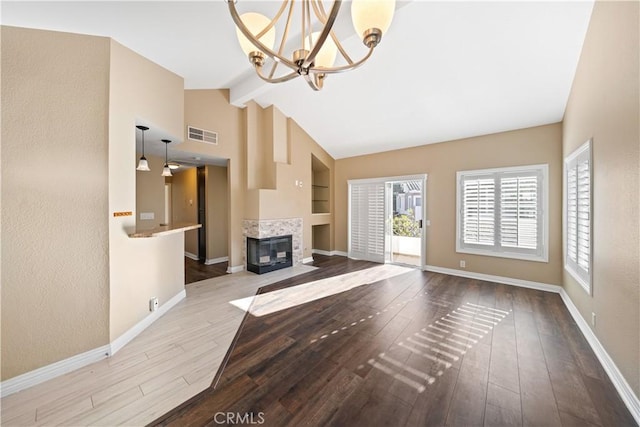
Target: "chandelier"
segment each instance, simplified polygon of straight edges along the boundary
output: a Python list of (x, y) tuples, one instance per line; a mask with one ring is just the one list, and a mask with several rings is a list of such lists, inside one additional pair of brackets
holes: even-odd
[[(368, 60), (390, 26), (395, 8), (395, 0), (353, 0), (351, 6), (352, 21), (356, 32), (368, 50), (362, 58), (354, 61), (344, 49), (333, 29), (343, 0), (334, 0), (328, 13), (323, 0), (283, 0), (275, 16), (271, 19), (259, 13), (253, 12), (239, 14), (236, 5), (237, 0), (226, 0), (232, 17), (236, 25), (236, 31), (241, 47), (261, 79), (270, 83), (282, 83), (301, 75), (314, 90), (320, 90), (327, 75), (353, 70)], [(276, 48), (276, 28), (282, 33)], [(300, 25), (300, 33), (294, 32), (294, 21)], [(341, 56), (340, 65), (335, 65), (338, 52)]]

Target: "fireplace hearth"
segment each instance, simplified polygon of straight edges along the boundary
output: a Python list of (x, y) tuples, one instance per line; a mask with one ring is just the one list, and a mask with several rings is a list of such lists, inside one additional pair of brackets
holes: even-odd
[(247, 237), (247, 270), (255, 273), (260, 274), (292, 266), (292, 235), (287, 235), (283, 236), (278, 236), (259, 239), (255, 238)]

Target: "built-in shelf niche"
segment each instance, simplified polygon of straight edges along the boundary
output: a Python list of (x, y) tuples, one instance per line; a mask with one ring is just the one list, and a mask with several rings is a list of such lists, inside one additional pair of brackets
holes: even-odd
[(312, 213), (314, 214), (330, 212), (330, 170), (324, 163), (314, 156), (311, 156), (312, 180)]

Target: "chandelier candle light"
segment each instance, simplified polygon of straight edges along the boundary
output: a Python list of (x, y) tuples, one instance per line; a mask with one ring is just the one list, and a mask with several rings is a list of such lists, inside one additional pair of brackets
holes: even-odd
[[(236, 31), (241, 47), (255, 68), (257, 75), (266, 82), (273, 83), (285, 82), (299, 76), (303, 77), (314, 90), (320, 90), (327, 75), (352, 70), (363, 64), (372, 54), (391, 24), (395, 8), (395, 0), (353, 0), (351, 6), (352, 21), (357, 35), (361, 38), (368, 51), (363, 58), (357, 61), (352, 60), (343, 47), (333, 30), (343, 0), (334, 0), (331, 8), (327, 14), (322, 0), (283, 0), (273, 20), (256, 12), (239, 14), (236, 8), (236, 0), (226, 0), (232, 17), (236, 25)], [(300, 12), (301, 33), (290, 35), (296, 3), (301, 3)], [(276, 52), (275, 50), (276, 28), (285, 27)], [(334, 66), (339, 51), (344, 61), (343, 65)], [(269, 71), (263, 70), (267, 57), (273, 61)], [(277, 73), (279, 64), (288, 67), (284, 73)], [(285, 48), (292, 51), (289, 56), (284, 54)]]

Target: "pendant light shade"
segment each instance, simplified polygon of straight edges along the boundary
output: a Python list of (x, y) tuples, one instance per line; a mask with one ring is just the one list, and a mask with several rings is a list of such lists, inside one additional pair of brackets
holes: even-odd
[(166, 144), (165, 145), (165, 163), (163, 169), (162, 176), (165, 177), (171, 177), (172, 175), (171, 169), (168, 163), (168, 144), (172, 142), (171, 141), (167, 139), (162, 139), (161, 141)]
[(138, 124), (137, 128), (141, 130), (142, 134), (142, 156), (140, 157), (138, 165), (136, 169), (139, 171), (150, 171), (149, 165), (147, 160), (144, 154), (144, 132), (149, 129), (148, 127), (139, 125)]

